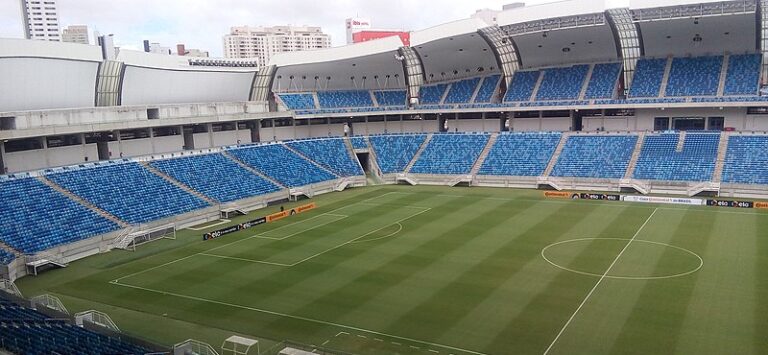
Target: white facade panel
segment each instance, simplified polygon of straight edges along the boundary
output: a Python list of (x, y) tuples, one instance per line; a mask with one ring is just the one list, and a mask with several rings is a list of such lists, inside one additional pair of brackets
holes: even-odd
[(603, 12), (607, 9), (605, 0), (568, 0), (564, 1), (557, 1), (543, 4), (526, 6), (512, 9), (502, 12), (497, 15), (497, 22), (499, 26), (503, 26), (513, 24), (552, 18), (597, 13)]
[(55, 59), (33, 58), (0, 58), (0, 103), (0, 112), (33, 110), (71, 108), (94, 107), (96, 80), (99, 63), (95, 62)]
[(219, 147), (233, 145), (237, 144), (237, 138), (236, 131), (225, 131), (221, 132), (212, 132), (212, 147)]
[(146, 68), (142, 67), (127, 66), (123, 83), (122, 102), (123, 106), (138, 105), (150, 105), (188, 103), (224, 102), (248, 101), (251, 86), (254, 76), (253, 72), (234, 73), (224, 72), (181, 71)]

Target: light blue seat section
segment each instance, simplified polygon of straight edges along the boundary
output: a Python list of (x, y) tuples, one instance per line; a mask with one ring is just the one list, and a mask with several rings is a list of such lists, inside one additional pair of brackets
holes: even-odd
[(489, 134), (485, 133), (479, 134), (465, 134), (434, 134), (424, 150), (410, 171), (411, 173), (424, 174), (468, 174), (488, 142)]
[(527, 133), (500, 133), (479, 171), (480, 175), (527, 176), (539, 176), (543, 174), (561, 138), (561, 132), (537, 132)]
[(378, 164), (380, 169), (384, 174), (395, 173), (402, 173), (418, 151), (428, 135), (424, 134), (413, 134), (411, 135), (391, 135), (371, 136), (369, 139), (376, 155)]

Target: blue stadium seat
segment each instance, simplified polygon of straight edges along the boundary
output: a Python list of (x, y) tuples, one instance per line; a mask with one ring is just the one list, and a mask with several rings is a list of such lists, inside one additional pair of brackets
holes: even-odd
[(209, 206), (206, 202), (159, 177), (135, 162), (114, 164), (106, 164), (91, 168), (61, 172), (48, 175), (49, 179), (91, 203), (124, 221), (133, 224), (145, 223), (166, 218), (204, 208)]
[(666, 89), (666, 96), (713, 96), (717, 95), (723, 63), (723, 56), (710, 56), (708, 57), (674, 58), (672, 64)]
[(379, 166), (383, 174), (396, 173), (402, 173), (413, 158), (428, 135), (422, 134), (413, 134), (411, 135), (391, 135), (371, 136), (369, 139), (376, 155)]
[(576, 135), (569, 137), (550, 176), (561, 177), (598, 178), (621, 179), (625, 174), (637, 141), (637, 136), (631, 135)]
[(295, 141), (287, 143), (287, 145), (303, 154), (305, 156), (340, 176), (344, 177), (365, 175), (358, 161), (353, 160), (343, 140), (339, 138), (331, 138), (329, 139), (319, 139)]
[(280, 144), (269, 144), (246, 147), (232, 148), (229, 153), (244, 163), (263, 173), (283, 185), (292, 188), (336, 179), (337, 177), (321, 169), (297, 154)]
[(370, 95), (370, 92), (366, 90), (352, 90), (348, 91), (321, 91), (317, 92), (318, 101), (321, 108), (339, 108), (362, 107), (373, 107), (374, 105)]
[(419, 105), (440, 104), (443, 96), (448, 86), (448, 84), (443, 83), (441, 84), (422, 86), (420, 89), (420, 98)]
[(291, 110), (309, 110), (316, 109), (314, 98), (311, 93), (300, 93), (290, 94), (282, 93), (278, 95), (287, 108)]
[(720, 136), (719, 132), (687, 132), (682, 151), (676, 152), (680, 134), (675, 132), (656, 134), (646, 136), (644, 143), (634, 174), (635, 179), (648, 180), (681, 181), (708, 181), (712, 179), (716, 161)]
[(630, 91), (629, 96), (634, 98), (657, 97), (659, 96), (662, 83), (667, 63), (667, 58), (661, 58), (659, 59), (642, 59), (638, 60)]
[(381, 90), (377, 91), (374, 91), (374, 94), (379, 106), (403, 106), (407, 105), (407, 95), (405, 90)]
[(0, 182), (0, 238), (4, 243), (17, 250), (27, 253), (34, 253), (111, 232), (120, 229), (118, 225), (59, 193), (50, 187), (33, 178), (18, 179)]
[(427, 146), (413, 166), (409, 173), (426, 174), (468, 174), (483, 150), (489, 139), (489, 134), (483, 133), (481, 134), (435, 134), (427, 144)]
[(561, 138), (561, 133), (540, 132), (527, 133), (500, 133), (479, 171), (479, 175), (512, 176), (539, 176), (543, 174)]
[(731, 55), (729, 59), (727, 75), (723, 94), (728, 96), (745, 95), (754, 95), (758, 94), (762, 60), (760, 54), (747, 54), (745, 55)]
[(480, 78), (476, 77), (453, 82), (449, 90), (444, 102), (446, 104), (469, 103), (472, 98), (477, 87), (480, 82)]
[(495, 74), (483, 78), (483, 81), (479, 89), (474, 101), (476, 103), (489, 103), (493, 101), (493, 97), (497, 90), (502, 75)]
[(12, 261), (16, 259), (15, 255), (11, 252), (4, 249), (0, 249), (0, 265), (7, 265), (11, 263)]
[(530, 101), (537, 82), (538, 82), (541, 72), (537, 71), (519, 71), (514, 73), (512, 81), (504, 97), (504, 102), (521, 102)]
[(248, 171), (230, 159), (220, 154), (203, 155), (156, 161), (150, 163), (153, 167), (191, 188), (210, 198), (219, 202), (230, 202), (280, 191), (279, 187), (265, 179)]
[(539, 89), (537, 93), (536, 100), (540, 101), (553, 100), (577, 100), (583, 87), (589, 69), (589, 65), (577, 65), (569, 67), (547, 69), (543, 70), (543, 78)]
[(593, 69), (586, 92), (585, 93), (584, 99), (609, 99), (615, 96), (617, 89), (617, 84), (622, 67), (621, 63), (609, 63), (605, 64), (596, 64)]
[(722, 182), (744, 184), (755, 184), (768, 185), (768, 136), (738, 135), (730, 136), (722, 178)]
[(365, 138), (365, 137), (360, 136), (350, 137), (350, 141), (353, 147), (353, 149), (369, 149), (368, 144)]
[(29, 355), (72, 354), (145, 354), (153, 351), (143, 347), (87, 330), (63, 320), (53, 319), (34, 310), (0, 299), (0, 348), (13, 353)]

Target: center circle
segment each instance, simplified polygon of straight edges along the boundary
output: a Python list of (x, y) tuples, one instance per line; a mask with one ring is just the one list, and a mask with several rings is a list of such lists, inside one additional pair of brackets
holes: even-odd
[[(663, 243), (645, 240), (622, 238), (580, 238), (557, 242), (544, 247), (541, 251), (541, 255), (545, 261), (554, 266), (563, 270), (583, 275), (616, 279), (639, 280), (646, 280), (665, 279), (685, 276), (697, 272), (703, 265), (703, 259), (697, 254), (687, 249)], [(614, 260), (620, 251), (616, 251), (619, 247), (623, 248), (631, 241), (633, 248), (640, 247), (647, 250), (642, 250), (652, 255), (655, 253), (663, 253), (659, 261), (664, 263), (666, 270), (660, 274), (636, 275), (619, 275), (610, 273), (603, 275), (605, 267), (599, 272), (582, 265), (573, 266), (569, 265), (562, 259), (569, 258), (573, 259), (574, 253), (582, 251), (586, 248), (592, 247), (598, 258)], [(612, 250), (601, 255), (601, 250)]]

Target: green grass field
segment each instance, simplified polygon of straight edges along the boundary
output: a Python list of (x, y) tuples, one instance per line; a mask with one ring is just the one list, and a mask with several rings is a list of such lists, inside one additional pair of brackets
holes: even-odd
[[(176, 240), (164, 240), (140, 247), (137, 252), (117, 251), (72, 263), (70, 267), (17, 281), (26, 297), (48, 292), (57, 295), (73, 311), (96, 309), (108, 312), (125, 332), (166, 345), (194, 337), (218, 347), (226, 336), (235, 333), (262, 340), (262, 351), (279, 341), (288, 340), (360, 354), (768, 354), (768, 213), (750, 210), (543, 199), (541, 192), (504, 189), (388, 186), (353, 190), (316, 197), (317, 210), (203, 243), (200, 231), (182, 230)], [(276, 210), (274, 206), (232, 223)]]

